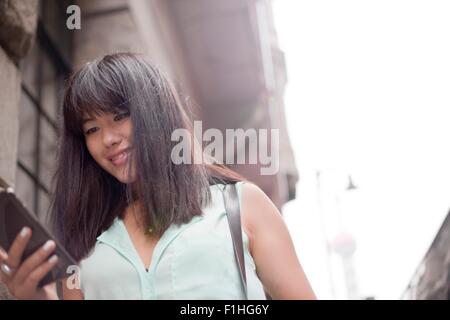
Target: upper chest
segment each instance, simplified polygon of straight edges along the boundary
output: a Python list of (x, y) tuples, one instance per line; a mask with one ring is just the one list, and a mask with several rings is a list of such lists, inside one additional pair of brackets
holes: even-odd
[(134, 220), (129, 218), (124, 218), (123, 223), (129, 238), (134, 248), (140, 259), (144, 265), (145, 269), (149, 269), (151, 264), (152, 258), (155, 248), (161, 237), (160, 236), (150, 235), (138, 224)]

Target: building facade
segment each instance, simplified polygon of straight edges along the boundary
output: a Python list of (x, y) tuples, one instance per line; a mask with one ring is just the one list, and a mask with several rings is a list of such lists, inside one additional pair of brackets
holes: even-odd
[(402, 297), (403, 299), (414, 300), (450, 300), (450, 212), (449, 212), (421, 263), (416, 270)]

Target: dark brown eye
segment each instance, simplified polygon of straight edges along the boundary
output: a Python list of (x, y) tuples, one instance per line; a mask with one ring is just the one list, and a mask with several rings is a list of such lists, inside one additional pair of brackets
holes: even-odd
[(130, 114), (131, 113), (127, 112), (125, 113), (124, 113), (117, 115), (114, 117), (114, 121), (119, 121), (129, 116)]
[(92, 127), (94, 128), (91, 128), (84, 133), (87, 135), (88, 135), (96, 131), (96, 127)]

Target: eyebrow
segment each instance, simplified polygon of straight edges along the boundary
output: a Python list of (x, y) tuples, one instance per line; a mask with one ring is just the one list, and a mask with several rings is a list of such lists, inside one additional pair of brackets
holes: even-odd
[(95, 119), (90, 118), (86, 118), (82, 120), (82, 124), (83, 126), (86, 122), (90, 121), (93, 121)]

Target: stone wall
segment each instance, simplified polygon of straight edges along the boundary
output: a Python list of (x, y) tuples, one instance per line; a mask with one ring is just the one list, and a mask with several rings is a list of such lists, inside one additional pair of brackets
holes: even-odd
[[(32, 47), (34, 42), (37, 22), (38, 0), (0, 0), (0, 102), (0, 178), (10, 185), (14, 187), (15, 183), (15, 178), (17, 157), (19, 116), (18, 113), (21, 90), (20, 86), (21, 78), (17, 65), (18, 61), (26, 55)], [(8, 293), (4, 285), (0, 284), (0, 299), (8, 299), (12, 298)]]
[(423, 260), (410, 282), (403, 296), (403, 299), (424, 300), (450, 300), (450, 216), (449, 212)]
[(13, 1), (9, 0), (0, 0), (0, 43), (4, 50), (7, 51), (9, 56), (16, 61), (24, 57), (29, 51), (32, 46), (34, 41), (37, 22), (38, 2), (37, 0), (17, 0)]
[(1, 116), (0, 121), (0, 176), (5, 182), (11, 186), (15, 186), (15, 174), (17, 155), (18, 127), (18, 116), (20, 92), (20, 75), (16, 66), (1, 46), (0, 49), (0, 109)]
[(446, 300), (450, 299), (450, 213), (449, 213), (431, 246), (425, 258), (425, 267), (424, 272), (419, 281), (416, 290), (416, 299), (433, 299)]

